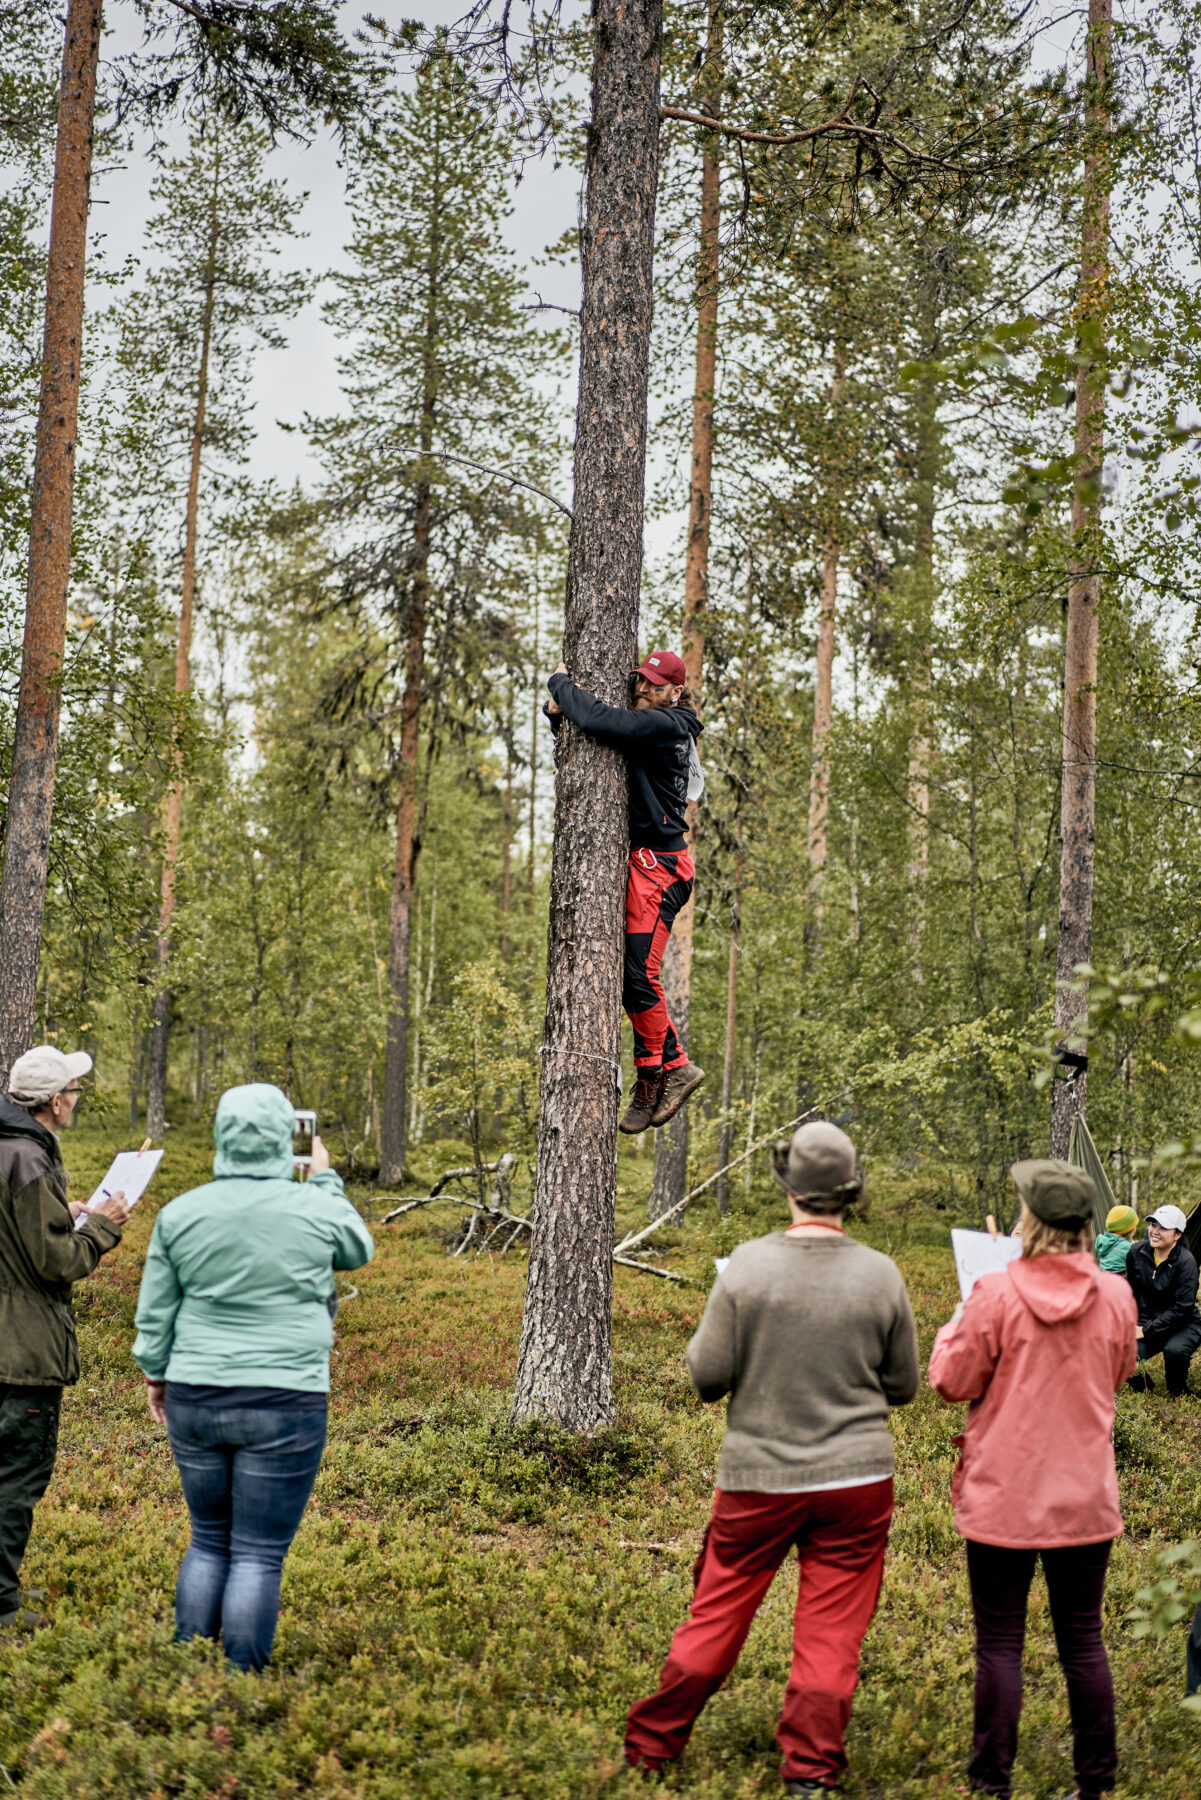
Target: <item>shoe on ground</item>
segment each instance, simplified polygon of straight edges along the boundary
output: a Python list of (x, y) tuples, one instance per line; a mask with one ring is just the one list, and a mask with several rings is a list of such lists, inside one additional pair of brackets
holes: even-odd
[(1131, 1390), (1135, 1392), (1152, 1392), (1155, 1388), (1154, 1378), (1148, 1373), (1140, 1372), (1130, 1377), (1126, 1385)]
[(690, 1061), (664, 1073), (658, 1101), (652, 1115), (651, 1124), (657, 1128), (667, 1123), (687, 1100), (705, 1081), (704, 1071)]
[(629, 1106), (618, 1126), (619, 1131), (628, 1135), (640, 1134), (649, 1128), (658, 1102), (663, 1080), (662, 1070), (654, 1070), (648, 1075), (639, 1074), (636, 1078)]
[(0, 1615), (0, 1633), (11, 1633), (15, 1635), (29, 1635), (47, 1625), (48, 1621), (45, 1615), (23, 1606)]
[(812, 1797), (812, 1800), (823, 1800), (826, 1795), (837, 1794), (838, 1790), (819, 1781), (810, 1779), (784, 1779), (784, 1790), (787, 1795)]

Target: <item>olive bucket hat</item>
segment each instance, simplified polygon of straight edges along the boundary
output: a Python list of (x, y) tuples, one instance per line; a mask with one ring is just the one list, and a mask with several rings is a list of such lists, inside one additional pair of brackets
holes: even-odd
[(863, 1185), (854, 1144), (841, 1129), (829, 1122), (813, 1121), (800, 1127), (789, 1140), (778, 1141), (772, 1152), (773, 1172), (783, 1187), (797, 1199), (844, 1196), (847, 1203), (856, 1198)]
[(1015, 1163), (1010, 1171), (1019, 1195), (1034, 1216), (1047, 1225), (1064, 1230), (1080, 1229), (1094, 1218), (1095, 1188), (1090, 1175), (1073, 1165), (1056, 1159), (1040, 1159)]

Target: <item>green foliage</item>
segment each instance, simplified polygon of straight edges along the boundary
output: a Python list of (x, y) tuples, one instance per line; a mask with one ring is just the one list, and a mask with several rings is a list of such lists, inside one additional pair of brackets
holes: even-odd
[(505, 1115), (516, 1132), (516, 1147), (530, 1152), (535, 1137), (539, 1075), (534, 1050), (534, 1031), (528, 1009), (507, 984), (503, 973), (490, 963), (472, 963), (453, 978), (450, 1003), (441, 1014), (426, 1105), (465, 1125), (478, 1168), (493, 1115)]

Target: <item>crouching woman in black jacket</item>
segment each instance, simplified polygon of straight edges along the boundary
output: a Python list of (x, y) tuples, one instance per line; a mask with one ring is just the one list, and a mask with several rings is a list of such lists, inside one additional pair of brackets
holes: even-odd
[[(1197, 1308), (1198, 1264), (1183, 1238), (1187, 1219), (1180, 1209), (1166, 1204), (1147, 1218), (1147, 1238), (1133, 1245), (1127, 1259), (1125, 1273), (1138, 1305), (1137, 1355), (1140, 1363), (1163, 1353), (1167, 1393), (1173, 1398), (1185, 1394), (1190, 1361), (1201, 1343), (1201, 1316)], [(1131, 1378), (1130, 1386), (1143, 1390), (1153, 1385), (1150, 1375), (1140, 1373)]]

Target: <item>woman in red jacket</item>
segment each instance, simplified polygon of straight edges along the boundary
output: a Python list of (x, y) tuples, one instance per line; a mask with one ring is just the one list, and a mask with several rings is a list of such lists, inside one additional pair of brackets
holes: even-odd
[(1137, 1311), (1126, 1281), (1097, 1267), (1091, 1252), (1094, 1190), (1089, 1176), (1064, 1162), (1040, 1161), (1015, 1164), (1012, 1172), (1021, 1200), (1022, 1256), (1003, 1273), (982, 1277), (936, 1338), (929, 1369), (930, 1383), (946, 1401), (970, 1401), (952, 1493), (958, 1531), (965, 1537), (976, 1634), (977, 1663), (973, 1754), (968, 1772), (972, 1791), (1009, 1798), (1022, 1697), (1021, 1666), (1027, 1599), (1036, 1560), (1042, 1558), (1059, 1658), (1068, 1684), (1078, 1800), (1096, 1800), (1116, 1783), (1116, 1745), (1112, 1680), (1100, 1628), (1106, 1568), (1112, 1542), (1122, 1531), (1112, 1439), (1115, 1394), (1135, 1368)]

